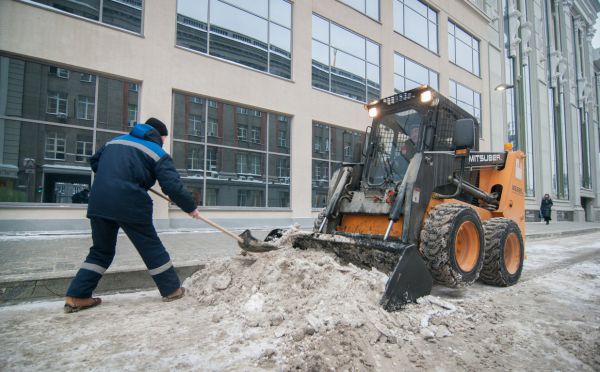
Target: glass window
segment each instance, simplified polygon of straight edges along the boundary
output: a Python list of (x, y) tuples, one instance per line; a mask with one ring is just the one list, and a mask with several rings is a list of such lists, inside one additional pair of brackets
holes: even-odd
[[(173, 158), (188, 189), (196, 191), (197, 205), (243, 207), (289, 207), (290, 182), (289, 177), (290, 116), (270, 113), (251, 108), (178, 93), (174, 93), (174, 144)], [(195, 128), (199, 128), (200, 136), (190, 134)]]
[(95, 105), (94, 98), (81, 95), (79, 95), (77, 102), (77, 118), (85, 120), (94, 120), (94, 115)]
[(287, 78), (291, 78), (291, 4), (285, 0), (263, 0), (250, 2), (239, 0), (177, 0), (177, 45), (228, 60), (251, 68)]
[(76, 147), (75, 162), (82, 162), (87, 163), (92, 155), (93, 151), (93, 145), (91, 132), (85, 135), (77, 135), (76, 140)]
[(437, 53), (438, 49), (438, 44), (437, 40), (438, 36), (437, 12), (424, 3), (418, 0), (394, 0), (394, 30), (402, 35), (431, 50)]
[(282, 0), (270, 0), (270, 20), (279, 24), (291, 30), (291, 23), (292, 25), (291, 16), (291, 5), (288, 1)]
[(455, 24), (451, 21), (448, 21), (448, 28), (449, 60), (455, 64), (478, 76), (480, 75), (479, 52), (479, 40), (478, 40)]
[(312, 67), (312, 83), (313, 87), (325, 90), (364, 102), (379, 98), (380, 94), (380, 49), (379, 45), (330, 21), (313, 14), (313, 33), (312, 50), (313, 54)]
[(313, 121), (312, 130), (313, 153), (312, 158), (312, 208), (322, 208), (326, 206), (330, 175), (336, 170), (341, 167), (342, 163), (349, 163), (360, 162), (362, 153), (362, 148), (365, 138), (364, 133), (359, 132), (340, 127), (337, 127)]
[(285, 156), (273, 154), (268, 157), (269, 159), (268, 202), (270, 207), (289, 208), (290, 204), (290, 160), (289, 156)]
[(339, 0), (344, 3), (375, 20), (379, 20), (379, 0)]
[(141, 27), (143, 0), (102, 0), (102, 22), (121, 28), (138, 33), (141, 33)]
[(401, 92), (409, 90), (422, 85), (428, 85), (437, 90), (439, 89), (438, 84), (438, 73), (423, 66), (395, 52), (394, 57), (394, 87), (396, 92)]
[(81, 73), (80, 76), (80, 81), (82, 82), (91, 83), (95, 83), (96, 79), (96, 76), (91, 74), (85, 73)]
[[(31, 0), (39, 3), (72, 14), (86, 18), (134, 32), (141, 33), (142, 23), (142, 18), (143, 0), (88, 0), (84, 1), (64, 0)], [(100, 14), (102, 14), (102, 18), (100, 21)]]
[(47, 105), (47, 109), (46, 113), (59, 117), (66, 118), (67, 114), (67, 105), (68, 101), (67, 100), (68, 96), (67, 93), (61, 92), (49, 91), (47, 95), (48, 104)]
[(133, 118), (130, 109), (134, 110), (137, 116), (137, 110), (139, 97), (139, 93), (128, 89), (130, 82), (100, 76), (98, 79), (98, 94), (97, 101), (98, 113), (97, 128), (128, 132), (130, 127), (136, 122), (137, 117)]
[[(4, 100), (0, 113), (4, 139), (0, 147), (0, 202), (22, 202), (63, 203), (82, 202), (80, 198), (70, 199), (75, 194), (91, 186), (91, 172), (88, 162), (89, 158), (97, 148), (108, 140), (130, 129), (119, 122), (118, 129), (107, 132), (93, 129), (101, 127), (99, 116), (103, 119), (130, 115), (128, 102), (138, 108), (137, 92), (134, 99), (125, 99), (127, 81), (106, 78), (83, 72), (0, 55), (0, 70), (5, 72), (9, 84), (0, 98)], [(97, 143), (92, 141), (96, 130)], [(99, 95), (95, 95), (98, 86)], [(102, 112), (96, 112), (100, 106)], [(48, 88), (41, 91), (41, 86)]]
[[(205, 145), (196, 143), (175, 141), (173, 141), (172, 155), (175, 167), (179, 173), (182, 181), (185, 186), (191, 193), (197, 205), (204, 205), (202, 198), (204, 193), (204, 175)], [(213, 157), (217, 157), (216, 152)]]
[(480, 124), (481, 122), (481, 94), (452, 80), (451, 79), (449, 83), (450, 93), (449, 98), (455, 103), (476, 118)]

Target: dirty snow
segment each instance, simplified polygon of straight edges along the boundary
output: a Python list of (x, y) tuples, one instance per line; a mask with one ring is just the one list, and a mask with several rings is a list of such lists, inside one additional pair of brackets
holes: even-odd
[(432, 294), (398, 312), (388, 314), (377, 305), (387, 278), (382, 272), (362, 270), (350, 265), (340, 265), (332, 255), (314, 251), (299, 251), (289, 247), (289, 236), (282, 238), (282, 250), (208, 261), (206, 269), (199, 271), (184, 282), (189, 294), (180, 301), (161, 303), (157, 291), (105, 296), (101, 307), (74, 314), (61, 314), (62, 301), (0, 307), (0, 370), (92, 369), (99, 370), (367, 370), (447, 370), (516, 369), (600, 371), (600, 234), (535, 242), (527, 246), (528, 258), (521, 283), (508, 289), (477, 284), (467, 289), (453, 290), (435, 286)]

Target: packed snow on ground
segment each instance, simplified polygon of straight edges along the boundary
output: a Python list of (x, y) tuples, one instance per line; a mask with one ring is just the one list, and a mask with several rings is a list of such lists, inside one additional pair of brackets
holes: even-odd
[(578, 249), (565, 239), (528, 244), (528, 261), (533, 263), (518, 285), (506, 289), (477, 284), (468, 289), (450, 290), (435, 286), (432, 294), (398, 312), (388, 313), (378, 306), (387, 278), (385, 274), (338, 263), (334, 256), (320, 251), (294, 249), (289, 246), (290, 234), (278, 242), (284, 248), (268, 253), (240, 255), (232, 258), (209, 260), (207, 267), (185, 280), (188, 296), (170, 303), (161, 303), (157, 291), (105, 296), (102, 306), (75, 314), (61, 314), (62, 301), (0, 307), (0, 369), (13, 370), (95, 369), (100, 370), (341, 370), (463, 370), (500, 369), (573, 370), (594, 371), (600, 368), (600, 248), (597, 243), (600, 234), (578, 239)]

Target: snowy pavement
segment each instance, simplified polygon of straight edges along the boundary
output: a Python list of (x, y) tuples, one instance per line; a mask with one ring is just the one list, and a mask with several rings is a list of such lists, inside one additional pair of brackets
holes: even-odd
[(317, 252), (279, 251), (261, 255), (215, 259), (186, 281), (190, 295), (171, 303), (162, 303), (157, 291), (103, 296), (103, 303), (99, 307), (75, 314), (62, 314), (62, 300), (0, 307), (0, 370), (20, 371), (68, 369), (107, 370), (293, 370), (478, 370), (563, 370), (598, 371), (600, 366), (600, 233), (558, 239), (533, 241), (526, 245), (527, 260), (521, 281), (513, 287), (499, 288), (476, 284), (466, 289), (452, 290), (436, 286), (431, 295), (399, 312), (387, 313), (379, 308), (378, 301), (386, 278), (383, 274), (340, 265), (330, 256)]

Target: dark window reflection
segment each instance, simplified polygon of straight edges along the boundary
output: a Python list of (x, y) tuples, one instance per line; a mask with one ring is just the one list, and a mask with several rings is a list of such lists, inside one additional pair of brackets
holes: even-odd
[(130, 109), (137, 113), (138, 92), (128, 89), (129, 83), (125, 81), (102, 77), (98, 78), (98, 113), (97, 128), (115, 130), (128, 132), (135, 124), (136, 120), (130, 120)]
[(186, 185), (200, 194), (203, 205), (208, 206), (257, 207), (289, 207), (290, 173), (290, 117), (286, 115), (271, 113), (244, 106), (225, 103), (207, 98), (174, 93), (174, 146), (173, 157)]
[(100, 0), (33, 0), (35, 2), (50, 6), (63, 11), (80, 16), (94, 20), (99, 20)]
[(269, 178), (268, 189), (269, 195), (268, 206), (270, 207), (289, 208), (290, 204), (290, 157), (288, 156), (276, 155), (274, 154), (269, 156)]
[[(0, 98), (0, 118), (0, 135), (3, 139), (0, 143), (0, 202), (86, 203), (91, 179), (89, 159), (96, 149), (110, 139), (129, 130), (128, 119), (135, 123), (137, 116), (138, 96), (136, 83), (105, 78), (80, 71), (0, 55), (0, 71), (5, 71), (6, 84)], [(100, 127), (101, 123), (113, 132), (96, 131), (96, 144), (94, 144), (94, 127)], [(134, 86), (137, 90), (127, 89)]]
[(142, 5), (142, 0), (103, 0), (103, 4), (102, 21), (105, 23), (138, 33), (141, 32)]
[(200, 144), (196, 144), (181, 142), (174, 142), (173, 145), (172, 155), (174, 162), (176, 168), (180, 174), (182, 182), (191, 193), (197, 205), (203, 205), (204, 173), (205, 146)]
[[(233, 0), (224, 1), (216, 0), (207, 1), (178, 0), (177, 7), (177, 45), (228, 60), (262, 71), (287, 78), (291, 78), (291, 4), (283, 0), (264, 0), (252, 2)], [(269, 19), (269, 8), (271, 12)]]
[[(32, 0), (38, 3), (42, 4), (73, 14), (97, 21), (138, 33), (141, 32), (143, 0)], [(100, 20), (100, 9), (102, 9), (102, 20)]]
[(313, 146), (312, 177), (312, 208), (321, 208), (326, 206), (330, 176), (345, 163), (355, 163), (361, 161), (362, 149), (365, 138), (364, 133), (343, 128), (328, 125), (316, 122), (313, 122), (312, 139)]
[(38, 123), (32, 123), (24, 121), (0, 119), (0, 126), (3, 130), (4, 140), (0, 146), (0, 152), (2, 159), (0, 166), (0, 202), (59, 203), (72, 203), (72, 197), (85, 189), (89, 190), (91, 182), (91, 171), (87, 162), (92, 152), (92, 130), (77, 129)]
[(313, 15), (312, 66), (312, 85), (317, 88), (327, 90), (334, 93), (349, 97), (356, 100), (363, 101), (379, 98), (380, 90), (379, 45), (359, 35), (316, 15)]

